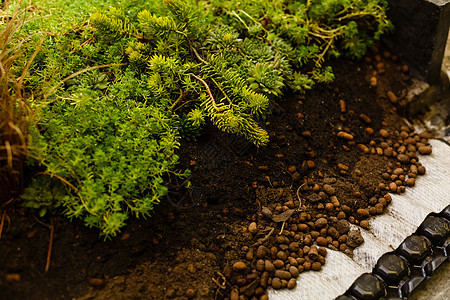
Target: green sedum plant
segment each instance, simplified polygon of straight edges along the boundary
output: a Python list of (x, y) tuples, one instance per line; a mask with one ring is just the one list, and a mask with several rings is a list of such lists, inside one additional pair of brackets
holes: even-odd
[[(40, 163), (46, 166), (46, 172), (65, 178), (70, 178), (71, 183), (68, 187), (68, 196), (57, 199), (58, 205), (64, 206), (64, 213), (69, 217), (83, 218), (87, 226), (100, 228), (104, 235), (113, 235), (123, 226), (129, 212), (137, 216), (148, 216), (153, 207), (167, 191), (163, 183), (162, 175), (174, 169), (178, 159), (174, 152), (179, 145), (177, 133), (171, 127), (172, 120), (156, 106), (144, 106), (133, 101), (103, 98), (86, 97), (76, 95), (78, 101), (67, 104), (64, 100), (52, 106), (51, 111), (43, 113), (44, 118), (41, 123), (46, 130), (40, 132), (40, 138), (35, 142), (36, 152), (42, 159)], [(33, 184), (27, 189), (34, 189)], [(32, 191), (26, 190), (26, 194)]]
[[(49, 36), (32, 64), (27, 82), (29, 88), (42, 95), (42, 100), (32, 104), (40, 110), (40, 122), (32, 129), (33, 145), (30, 150), (36, 159), (32, 162), (45, 170), (29, 185), (24, 194), (27, 206), (39, 208), (57, 208), (70, 218), (82, 218), (87, 226), (100, 228), (102, 234), (108, 237), (116, 235), (130, 214), (140, 217), (149, 216), (153, 208), (167, 192), (163, 179), (170, 173), (187, 177), (188, 171), (176, 171), (178, 159), (176, 154), (181, 138), (196, 139), (205, 123), (211, 123), (226, 132), (242, 135), (257, 146), (265, 146), (269, 137), (259, 123), (269, 113), (274, 102), (279, 100), (287, 90), (304, 92), (317, 84), (331, 82), (334, 77), (331, 68), (326, 65), (327, 59), (344, 54), (359, 59), (373, 41), (391, 27), (385, 16), (386, 4), (385, 0), (265, 1), (192, 1), (166, 0), (142, 2), (139, 8), (124, 5), (107, 9), (99, 5), (86, 20), (77, 10), (77, 19), (82, 20), (71, 28)], [(54, 191), (56, 179), (59, 192), (43, 193), (42, 186), (49, 185), (48, 191)], [(49, 21), (44, 26), (47, 30), (55, 23)], [(30, 26), (29, 33), (37, 29)]]

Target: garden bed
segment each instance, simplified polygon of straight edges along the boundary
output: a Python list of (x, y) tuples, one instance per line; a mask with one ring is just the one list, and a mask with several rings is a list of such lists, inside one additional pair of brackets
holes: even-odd
[[(397, 113), (410, 81), (407, 65), (378, 45), (358, 63), (342, 58), (331, 61), (335, 76), (335, 82), (320, 85), (303, 95), (288, 95), (277, 103), (263, 125), (269, 134), (270, 144), (258, 149), (239, 137), (219, 131), (216, 127), (206, 126), (197, 142), (183, 140), (179, 152), (181, 169), (188, 168), (192, 171), (188, 186), (182, 179), (168, 178), (169, 192), (147, 220), (131, 218), (117, 238), (107, 241), (98, 240), (98, 231), (85, 228), (80, 222), (56, 217), (37, 222), (30, 210), (18, 209), (7, 214), (0, 242), (0, 299), (167, 299), (172, 298), (221, 299), (239, 294), (264, 299), (264, 286), (278, 287), (273, 279), (281, 276), (280, 285), (292, 286), (291, 275), (280, 274), (276, 276), (269, 271), (269, 285), (264, 274), (271, 267), (266, 265), (261, 269), (259, 259), (273, 262), (281, 260), (278, 251), (292, 253), (287, 261), (301, 273), (309, 268), (320, 270), (326, 252), (320, 246), (316, 257), (310, 254), (312, 242), (351, 254), (351, 249), (358, 245), (347, 240), (346, 230), (337, 227), (340, 219), (366, 227), (368, 217), (382, 213), (390, 201), (387, 191), (402, 192), (402, 186), (415, 184), (405, 176), (394, 173), (397, 163), (409, 173), (411, 163), (417, 167), (411, 178), (425, 171), (418, 163), (385, 151), (393, 146), (395, 152), (413, 133)], [(54, 227), (52, 251), (48, 273), (44, 271), (49, 243), (51, 221)], [(284, 211), (290, 213), (291, 217), (274, 220), (269, 214), (276, 215)], [(338, 233), (329, 230), (319, 231), (326, 226), (338, 229)], [(256, 253), (261, 245), (265, 245), (266, 253)], [(426, 144), (426, 135), (417, 140)], [(273, 246), (277, 252), (270, 253)]]

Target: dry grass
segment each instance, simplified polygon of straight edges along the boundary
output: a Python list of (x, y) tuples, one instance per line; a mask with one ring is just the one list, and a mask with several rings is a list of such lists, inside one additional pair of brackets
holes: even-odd
[[(24, 90), (24, 80), (31, 63), (38, 52), (42, 43), (36, 45), (36, 49), (31, 57), (21, 66), (17, 66), (23, 45), (29, 40), (26, 38), (18, 38), (16, 37), (27, 20), (27, 9), (18, 9), (19, 5), (11, 14), (3, 13), (0, 18), (0, 129), (0, 209), (13, 202), (23, 190), (23, 170), (29, 141), (28, 133), (31, 122), (33, 122), (33, 113), (29, 105), (27, 97)], [(20, 75), (14, 75), (14, 67), (19, 67), (22, 71)], [(6, 11), (9, 1), (7, 1), (3, 9)]]

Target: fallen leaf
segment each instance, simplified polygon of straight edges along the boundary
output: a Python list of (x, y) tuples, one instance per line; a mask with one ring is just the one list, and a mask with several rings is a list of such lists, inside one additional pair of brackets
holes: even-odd
[(272, 220), (275, 222), (283, 222), (288, 220), (296, 210), (292, 209), (289, 209), (284, 212), (280, 214), (272, 216)]

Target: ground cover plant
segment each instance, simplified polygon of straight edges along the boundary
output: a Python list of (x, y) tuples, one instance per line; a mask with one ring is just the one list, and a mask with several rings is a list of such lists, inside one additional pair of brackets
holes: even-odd
[[(34, 163), (42, 168), (42, 172), (34, 178), (22, 197), (26, 206), (39, 208), (42, 215), (50, 208), (58, 207), (70, 218), (82, 218), (87, 226), (100, 228), (102, 235), (114, 236), (124, 224), (129, 214), (146, 217), (167, 191), (163, 179), (170, 173), (186, 177), (189, 171), (177, 171), (177, 150), (181, 138), (195, 138), (205, 123), (210, 122), (223, 131), (242, 135), (259, 147), (267, 144), (268, 135), (259, 123), (288, 89), (300, 92), (310, 89), (317, 83), (328, 82), (333, 79), (333, 72), (324, 61), (330, 57), (344, 54), (359, 59), (369, 45), (391, 26), (385, 16), (386, 3), (382, 1), (272, 1), (268, 2), (200, 1), (193, 2), (169, 1), (146, 1), (136, 7), (132, 3), (107, 9), (107, 2), (96, 7), (85, 0), (80, 7), (93, 9), (89, 19), (83, 18), (82, 10), (69, 6), (69, 13), (63, 14), (55, 8), (42, 4), (41, 11), (52, 13), (41, 24), (35, 23), (25, 28), (27, 33), (44, 32), (49, 34), (31, 66), (26, 85), (31, 90), (38, 90), (43, 99), (35, 103), (40, 112), (39, 122), (32, 130)], [(70, 19), (70, 11), (78, 22), (73, 26), (55, 30), (55, 24)]]

